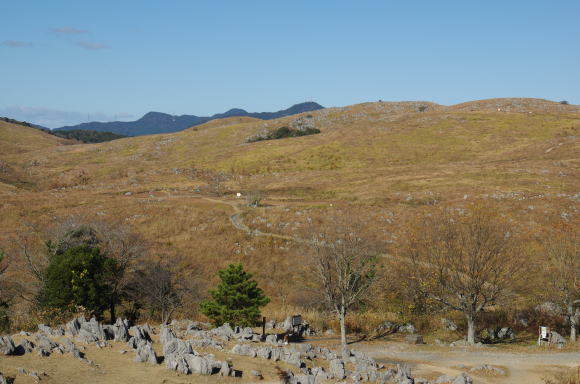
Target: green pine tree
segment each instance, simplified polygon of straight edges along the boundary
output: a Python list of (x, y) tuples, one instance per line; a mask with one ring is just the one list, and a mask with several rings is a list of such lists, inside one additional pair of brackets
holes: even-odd
[(256, 281), (252, 279), (252, 275), (244, 271), (242, 264), (230, 264), (227, 269), (221, 270), (218, 273), (220, 280), (217, 289), (208, 291), (214, 300), (207, 300), (200, 302), (199, 311), (211, 319), (218, 326), (227, 322), (232, 325), (243, 326), (253, 326), (258, 323), (260, 316), (260, 308), (268, 304), (270, 299), (265, 296), (263, 290), (258, 287)]

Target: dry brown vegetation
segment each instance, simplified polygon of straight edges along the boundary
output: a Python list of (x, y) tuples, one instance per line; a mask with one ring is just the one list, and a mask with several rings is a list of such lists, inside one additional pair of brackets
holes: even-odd
[(580, 384), (580, 366), (574, 369), (562, 370), (557, 374), (553, 375), (553, 377), (544, 379), (545, 384)]
[[(432, 330), (438, 326), (418, 313), (403, 277), (398, 273), (396, 257), (410, 222), (443, 206), (468, 211), (474, 203), (484, 203), (508, 221), (525, 246), (520, 258), (530, 272), (529, 280), (514, 283), (521, 294), (510, 303), (509, 313), (497, 312), (498, 317), (486, 320), (492, 323), (546, 299), (541, 294), (547, 278), (540, 267), (544, 261), (540, 236), (561, 221), (578, 230), (580, 107), (533, 99), (494, 99), (446, 107), (424, 102), (396, 103), (368, 103), (307, 113), (321, 134), (247, 144), (246, 138), (264, 129), (271, 129), (291, 123), (296, 116), (268, 121), (234, 118), (215, 121), (174, 134), (129, 138), (101, 144), (75, 145), (34, 129), (0, 122), (0, 246), (17, 266), (15, 243), (16, 234), (30, 224), (40, 231), (30, 240), (39, 248), (45, 229), (71, 216), (90, 217), (126, 224), (147, 240), (151, 256), (169, 259), (177, 256), (196, 263), (207, 287), (215, 283), (215, 272), (231, 262), (242, 262), (273, 300), (265, 310), (265, 315), (281, 317), (297, 310), (308, 314), (323, 327), (339, 325), (319, 313), (321, 297), (308, 272), (308, 253), (290, 237), (299, 237), (328, 221), (329, 211), (364, 221), (366, 234), (376, 237), (383, 253), (394, 256), (383, 260), (381, 287), (371, 294), (364, 313), (356, 311), (346, 319), (349, 329), (370, 333), (374, 326), (387, 319), (404, 321), (412, 318), (419, 326)], [(36, 320), (28, 314), (25, 300), (11, 308), (14, 326), (33, 326)], [(246, 226), (279, 236), (255, 236), (233, 227), (228, 217), (236, 212), (231, 206), (237, 206)], [(266, 197), (257, 208), (246, 207), (233, 194), (261, 191)], [(198, 317), (194, 305), (182, 308), (180, 316)], [(22, 280), (22, 269), (12, 267), (6, 274)], [(449, 334), (448, 339), (458, 338), (459, 334)]]

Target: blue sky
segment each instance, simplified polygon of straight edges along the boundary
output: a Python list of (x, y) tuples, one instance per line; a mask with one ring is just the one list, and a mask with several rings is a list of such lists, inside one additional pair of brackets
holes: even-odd
[(1, 7), (0, 38), (0, 114), (53, 127), (90, 120), (133, 120), (152, 110), (176, 114), (207, 115), (238, 107), (253, 111), (272, 111), (312, 99), (326, 106), (339, 106), (374, 100), (426, 100), (446, 104), (493, 97), (537, 97), (580, 104), (580, 1), (408, 1), (276, 1), (224, 1), (50, 0), (4, 0)]

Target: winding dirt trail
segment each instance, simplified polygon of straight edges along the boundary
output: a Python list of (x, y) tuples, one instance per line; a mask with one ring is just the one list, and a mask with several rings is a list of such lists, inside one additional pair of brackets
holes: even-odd
[[(534, 384), (544, 384), (542, 378), (547, 376), (556, 369), (562, 367), (575, 367), (580, 365), (580, 352), (562, 352), (556, 351), (542, 352), (535, 349), (529, 352), (499, 351), (492, 347), (482, 348), (463, 348), (459, 349), (443, 348), (429, 349), (411, 346), (401, 343), (388, 342), (368, 343), (364, 342), (356, 345), (355, 349), (362, 350), (379, 361), (386, 363), (405, 363), (410, 365), (418, 377), (422, 375), (430, 376), (443, 374), (456, 375), (467, 370), (456, 367), (461, 364), (470, 367), (481, 364), (487, 364), (499, 367), (506, 370), (507, 376), (489, 376), (473, 374), (469, 372), (474, 378), (475, 383), (490, 384), (496, 383), (503, 384), (511, 383)], [(210, 202), (229, 206), (234, 212), (228, 217), (233, 227), (254, 236), (265, 236), (307, 244), (309, 240), (253, 229), (245, 224), (242, 217), (243, 212), (238, 202), (224, 199), (212, 198), (201, 195), (172, 195), (171, 197), (185, 197), (201, 199)], [(392, 255), (384, 254), (380, 257), (395, 259)]]
[[(468, 372), (474, 378), (474, 383), (490, 384), (494, 383), (503, 384), (513, 383), (532, 384), (544, 384), (543, 378), (547, 376), (558, 367), (575, 367), (580, 365), (580, 352), (550, 352), (544, 353), (535, 351), (526, 352), (499, 351), (488, 348), (465, 348), (460, 350), (449, 348), (427, 351), (414, 348), (407, 350), (408, 346), (404, 344), (395, 344), (395, 349), (389, 348), (389, 342), (381, 346), (373, 344), (355, 347), (363, 350), (379, 361), (393, 363), (410, 363), (413, 367), (414, 372), (418, 375), (424, 374), (430, 376), (442, 374), (456, 375), (467, 370), (457, 368), (461, 363), (467, 367), (483, 364), (487, 364), (500, 367), (506, 371), (506, 376), (491, 376), (479, 375)], [(256, 236), (267, 236), (306, 244), (309, 240), (251, 229), (242, 221), (242, 211), (235, 202), (205, 198), (210, 201), (217, 202), (231, 206), (235, 213), (230, 216), (230, 221), (235, 228)], [(383, 258), (394, 259), (393, 255), (381, 254)]]

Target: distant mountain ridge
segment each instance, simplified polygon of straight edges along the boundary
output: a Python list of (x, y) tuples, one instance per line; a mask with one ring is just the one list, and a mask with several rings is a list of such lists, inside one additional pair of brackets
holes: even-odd
[(95, 122), (83, 123), (76, 125), (57, 128), (54, 130), (88, 130), (104, 132), (110, 132), (127, 136), (136, 136), (152, 134), (176, 132), (217, 119), (231, 117), (251, 117), (266, 120), (274, 119), (295, 114), (323, 109), (324, 107), (315, 102), (304, 102), (293, 106), (287, 109), (274, 112), (255, 112), (251, 113), (244, 110), (235, 108), (223, 113), (207, 117), (191, 115), (174, 116), (169, 114), (158, 112), (149, 112), (139, 119), (135, 121), (125, 122), (116, 121), (112, 122)]

